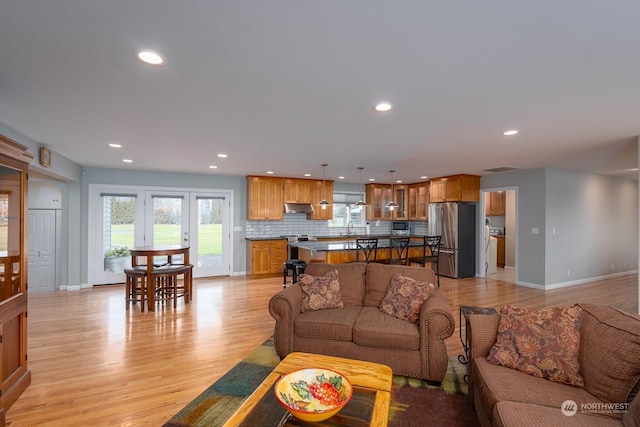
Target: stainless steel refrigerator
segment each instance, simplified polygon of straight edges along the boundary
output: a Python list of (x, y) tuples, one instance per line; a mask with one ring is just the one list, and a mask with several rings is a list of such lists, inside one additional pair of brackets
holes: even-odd
[(441, 275), (454, 278), (475, 277), (476, 251), (476, 205), (467, 203), (433, 203), (429, 205), (428, 220), (428, 235), (442, 235), (442, 241), (439, 259), (439, 271)]

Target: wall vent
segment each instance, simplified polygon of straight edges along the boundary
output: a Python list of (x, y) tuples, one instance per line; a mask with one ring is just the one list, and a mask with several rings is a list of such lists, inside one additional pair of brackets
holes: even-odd
[(518, 170), (520, 169), (516, 167), (506, 166), (502, 166), (484, 170), (487, 172), (496, 172), (496, 173), (500, 172), (504, 172)]

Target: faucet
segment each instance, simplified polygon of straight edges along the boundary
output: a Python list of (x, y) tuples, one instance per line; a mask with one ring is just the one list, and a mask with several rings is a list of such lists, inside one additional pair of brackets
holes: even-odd
[(349, 235), (353, 234), (353, 225), (352, 221), (350, 221), (348, 222), (347, 231), (347, 235)]

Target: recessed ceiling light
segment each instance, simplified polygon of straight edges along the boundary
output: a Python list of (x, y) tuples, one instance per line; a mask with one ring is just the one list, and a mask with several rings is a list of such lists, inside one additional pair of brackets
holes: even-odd
[(375, 178), (369, 178), (368, 181), (373, 182), (375, 181)]
[(209, 168), (212, 169), (216, 169), (219, 168), (215, 165), (210, 165)]
[(274, 174), (274, 172), (272, 171), (267, 171), (266, 173), (270, 175)]
[(120, 144), (115, 143), (111, 143), (110, 142), (109, 147), (116, 148), (122, 148), (122, 145)]
[(508, 130), (504, 132), (503, 131), (503, 135), (508, 136), (512, 136), (518, 134), (518, 130)]
[(304, 176), (307, 177), (311, 177), (311, 174), (309, 173), (305, 173)]
[(420, 179), (428, 179), (428, 176), (421, 176)]
[(392, 109), (392, 105), (388, 102), (380, 102), (373, 107), (373, 110), (377, 112), (386, 112), (391, 110)]
[(228, 157), (227, 154), (221, 153), (217, 154), (217, 157), (222, 158), (226, 158)]
[(398, 183), (402, 183), (404, 181), (400, 180), (397, 180), (394, 182)]
[(127, 159), (123, 159), (123, 162), (126, 163), (132, 163), (133, 161), (134, 160)]
[(165, 63), (164, 58), (158, 53), (154, 51), (144, 49), (146, 50), (139, 50), (135, 52), (135, 57), (145, 63), (153, 65), (161, 65)]
[(339, 176), (338, 179), (345, 179), (345, 177), (343, 176)]

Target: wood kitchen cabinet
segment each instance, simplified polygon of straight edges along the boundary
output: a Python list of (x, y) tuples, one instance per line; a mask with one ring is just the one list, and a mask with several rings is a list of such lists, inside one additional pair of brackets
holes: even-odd
[(430, 180), (430, 202), (434, 203), (443, 202), (479, 202), (480, 192), (480, 176), (460, 174), (451, 176), (436, 178)]
[(504, 191), (499, 191), (495, 192), (485, 192), (485, 216), (505, 216), (505, 199), (506, 199)]
[[(331, 220), (333, 217), (333, 181), (313, 181), (314, 183), (312, 196), (313, 194), (312, 204), (314, 209), (314, 213), (307, 216), (310, 220)], [(324, 198), (331, 204), (324, 209), (317, 204)]]
[(383, 184), (365, 184), (366, 199), (369, 206), (366, 217), (367, 220), (392, 220), (392, 212), (384, 206), (392, 199), (391, 185)]
[(247, 176), (247, 196), (248, 194), (247, 205), (248, 213), (247, 220), (280, 220), (284, 219), (283, 178), (278, 178), (255, 176)]
[(287, 244), (286, 240), (279, 239), (273, 240), (250, 241), (247, 245), (247, 260), (251, 260), (248, 269), (252, 275), (268, 274), (277, 273), (282, 273), (284, 263), (287, 259)]
[(408, 187), (408, 220), (428, 220), (428, 205), (430, 201), (430, 186), (429, 182), (425, 182), (421, 183), (411, 184)]
[(286, 178), (283, 180), (284, 194), (284, 202), (305, 203), (313, 203), (313, 196), (314, 188), (316, 184), (316, 180), (300, 179)]
[(497, 266), (500, 267), (505, 267), (505, 262), (506, 258), (505, 251), (505, 236), (494, 236), (497, 240)]
[(393, 196), (394, 202), (399, 206), (392, 211), (392, 218), (399, 220), (406, 220), (409, 218), (408, 205), (408, 200), (409, 186), (404, 184), (397, 185), (397, 184), (393, 186)]
[(27, 367), (27, 253), (25, 235), (28, 166), (33, 157), (28, 151), (26, 147), (0, 135), (0, 204), (3, 220), (3, 237), (0, 241), (0, 417), (0, 426), (4, 426), (6, 412), (31, 383), (31, 373)]

